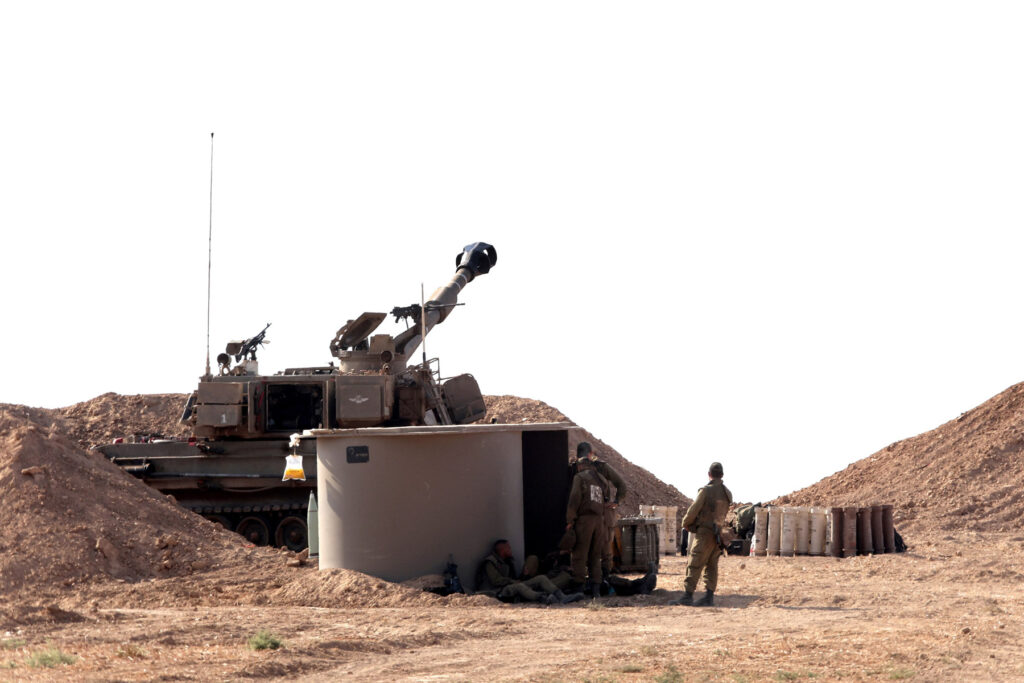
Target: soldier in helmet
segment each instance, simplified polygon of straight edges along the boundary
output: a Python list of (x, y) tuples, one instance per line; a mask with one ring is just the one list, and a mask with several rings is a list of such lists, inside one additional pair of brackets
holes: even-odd
[(685, 605), (694, 605), (693, 594), (703, 571), (706, 594), (695, 604), (699, 606), (712, 606), (718, 578), (718, 561), (722, 551), (720, 545), (720, 530), (732, 501), (732, 494), (722, 483), (723, 469), (721, 463), (715, 462), (710, 465), (708, 475), (710, 479), (708, 484), (700, 489), (696, 498), (687, 511), (682, 521), (682, 526), (694, 537), (689, 557), (684, 584), (684, 594), (676, 604)]
[(613, 565), (613, 547), (616, 522), (618, 517), (617, 508), (625, 497), (627, 492), (627, 485), (619, 473), (605, 461), (599, 459), (597, 453), (589, 442), (583, 441), (577, 445), (577, 461), (584, 459), (589, 459), (598, 473), (614, 487), (615, 491), (614, 500), (609, 496), (605, 500), (604, 525), (605, 538), (602, 545), (602, 570), (605, 580), (609, 579)]
[(575, 543), (571, 551), (573, 577), (576, 583), (584, 586), (584, 590), (597, 597), (602, 581), (601, 561), (605, 536), (604, 524), (605, 516), (605, 503), (610, 493), (610, 485), (596, 470), (589, 458), (583, 458), (577, 461), (577, 472), (572, 481), (566, 515), (567, 529), (575, 532)]

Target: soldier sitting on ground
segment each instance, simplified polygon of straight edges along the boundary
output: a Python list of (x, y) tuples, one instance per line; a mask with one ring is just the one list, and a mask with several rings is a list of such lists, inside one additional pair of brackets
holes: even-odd
[(505, 539), (499, 539), (494, 544), (491, 553), (482, 561), (477, 578), (477, 592), (491, 594), (505, 602), (529, 601), (548, 604), (573, 602), (584, 597), (582, 593), (564, 594), (546, 575), (537, 575), (526, 579), (516, 573), (511, 544)]

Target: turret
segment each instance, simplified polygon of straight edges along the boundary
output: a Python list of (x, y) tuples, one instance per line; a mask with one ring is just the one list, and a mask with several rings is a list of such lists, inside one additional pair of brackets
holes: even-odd
[[(430, 330), (449, 316), (463, 288), (478, 276), (488, 273), (497, 261), (495, 248), (485, 242), (468, 245), (456, 258), (456, 271), (448, 283), (436, 290), (424, 306), (397, 307), (390, 312), (398, 319), (411, 319), (410, 328), (395, 337), (385, 334), (370, 336), (387, 317), (385, 313), (365, 313), (340, 328), (329, 346), (340, 366), (291, 368), (274, 375), (257, 375), (255, 350), (265, 342), (266, 328), (254, 338), (229, 344), (226, 352), (218, 357), (221, 368), (219, 377), (203, 377), (196, 392), (189, 398), (181, 420), (193, 426), (195, 436), (211, 439), (279, 439), (307, 429), (442, 424), (467, 424), (481, 419), (487, 411), (479, 387), (473, 375), (463, 374), (443, 380), (430, 361), (411, 365), (407, 362)], [(232, 368), (232, 357), (241, 364)]]

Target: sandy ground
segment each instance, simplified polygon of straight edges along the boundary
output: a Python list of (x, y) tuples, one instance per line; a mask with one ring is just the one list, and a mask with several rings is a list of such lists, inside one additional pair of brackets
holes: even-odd
[[(231, 580), (216, 574), (148, 580), (146, 593), (180, 594), (176, 607), (115, 607), (129, 585), (104, 583), (75, 586), (59, 598), (20, 596), (23, 624), (0, 635), (0, 679), (113, 681), (360, 680), (401, 681), (469, 680), (584, 681), (1024, 680), (1024, 535), (963, 533), (910, 540), (911, 550), (905, 554), (844, 559), (727, 557), (721, 561), (722, 579), (715, 608), (683, 608), (666, 604), (680, 594), (686, 558), (666, 556), (655, 594), (631, 598), (611, 598), (565, 606), (503, 605), (480, 597), (398, 607), (346, 608), (274, 605), (270, 586), (263, 595), (240, 596), (225, 588)], [(283, 639), (280, 649), (252, 651), (246, 640), (262, 628)], [(30, 658), (50, 648), (76, 658), (49, 669)], [(305, 566), (291, 570), (314, 586), (322, 573)], [(260, 586), (248, 586), (246, 592), (260, 594)]]

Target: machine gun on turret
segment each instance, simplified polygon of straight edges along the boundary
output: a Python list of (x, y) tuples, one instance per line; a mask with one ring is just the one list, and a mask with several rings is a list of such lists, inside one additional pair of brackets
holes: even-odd
[(231, 373), (231, 356), (238, 363), (245, 361), (245, 365), (236, 369), (235, 374), (240, 371), (250, 374), (257, 374), (256, 355), (257, 347), (271, 343), (264, 338), (271, 323), (267, 323), (263, 330), (250, 339), (230, 341), (226, 346), (225, 352), (218, 355), (217, 360), (220, 367), (220, 374), (225, 375)]
[(268, 323), (263, 330), (253, 337), (242, 341), (238, 352), (234, 353), (236, 362), (241, 362), (243, 358), (248, 357), (249, 360), (256, 360), (256, 348), (270, 342), (265, 340), (265, 336), (268, 329), (272, 323)]

